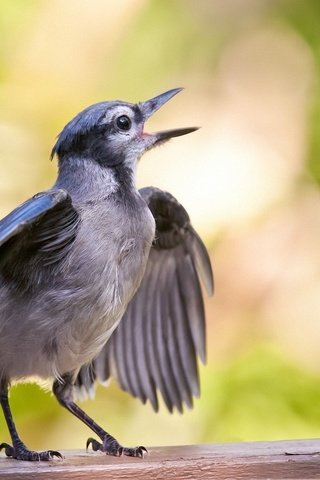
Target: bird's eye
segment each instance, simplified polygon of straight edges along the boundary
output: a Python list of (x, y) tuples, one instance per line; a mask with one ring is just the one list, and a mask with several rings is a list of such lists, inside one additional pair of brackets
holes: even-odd
[(120, 115), (116, 120), (116, 124), (117, 126), (120, 130), (127, 131), (131, 128), (131, 124), (132, 124), (131, 120), (128, 116), (124, 115)]

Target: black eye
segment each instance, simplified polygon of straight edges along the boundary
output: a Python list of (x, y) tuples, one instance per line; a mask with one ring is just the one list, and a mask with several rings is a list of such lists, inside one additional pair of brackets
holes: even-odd
[(132, 124), (131, 120), (128, 116), (124, 115), (120, 115), (116, 120), (116, 124), (117, 126), (120, 130), (127, 131), (131, 128), (131, 124)]

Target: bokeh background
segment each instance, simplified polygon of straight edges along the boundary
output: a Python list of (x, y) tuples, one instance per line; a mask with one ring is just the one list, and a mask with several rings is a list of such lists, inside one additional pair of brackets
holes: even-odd
[[(185, 205), (211, 253), (215, 272), (216, 290), (214, 298), (206, 300), (208, 327), (208, 363), (201, 370), (202, 396), (185, 415), (169, 415), (162, 406), (159, 415), (121, 391), (114, 383), (109, 389), (98, 388), (95, 401), (87, 401), (82, 406), (123, 443), (149, 445), (320, 437), (320, 309), (319, 292), (320, 270), (320, 27), (320, 3), (316, 0), (122, 0), (116, 2), (96, 0), (2, 0), (0, 4), (0, 214), (4, 215), (29, 196), (51, 186), (55, 178), (56, 162), (48, 159), (56, 135), (70, 118), (87, 105), (105, 99), (143, 100), (176, 86), (184, 86), (186, 90), (169, 103), (149, 122), (152, 129), (199, 125), (203, 128), (192, 135), (178, 139), (146, 155), (139, 165), (139, 185), (155, 185), (170, 191)], [(34, 449), (83, 447), (90, 432), (35, 385), (20, 385), (12, 389), (11, 399), (17, 425), (24, 440)], [(9, 440), (2, 416), (0, 423), (1, 441)]]

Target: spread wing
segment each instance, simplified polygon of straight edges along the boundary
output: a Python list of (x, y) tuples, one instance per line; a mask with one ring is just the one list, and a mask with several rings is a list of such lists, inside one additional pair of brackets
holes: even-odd
[[(15, 209), (0, 221), (0, 272), (12, 276), (16, 270), (17, 276), (26, 263), (40, 260), (41, 266), (53, 264), (63, 257), (74, 240), (79, 220), (79, 216), (72, 204), (70, 196), (65, 190), (57, 189), (37, 194)], [(29, 269), (30, 276), (33, 269)]]
[(90, 392), (95, 379), (105, 383), (111, 375), (116, 378), (122, 389), (141, 399), (144, 404), (148, 399), (155, 410), (158, 410), (157, 390), (161, 394), (170, 413), (175, 406), (181, 412), (184, 404), (191, 408), (193, 396), (199, 396), (199, 380), (197, 364), (197, 356), (204, 362), (206, 357), (205, 336), (205, 320), (203, 298), (200, 283), (200, 279), (211, 296), (213, 289), (213, 279), (210, 261), (206, 248), (190, 223), (188, 214), (172, 195), (151, 187), (139, 191), (148, 205), (156, 221), (156, 235), (149, 257), (144, 278), (119, 325), (102, 351), (91, 365), (82, 368), (77, 379), (78, 393)]

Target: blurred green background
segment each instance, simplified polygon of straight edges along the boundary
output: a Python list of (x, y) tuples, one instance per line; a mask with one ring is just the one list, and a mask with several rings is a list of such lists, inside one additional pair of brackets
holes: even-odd
[[(2, 0), (0, 4), (0, 196), (0, 214), (4, 215), (27, 197), (50, 186), (55, 178), (56, 162), (48, 159), (56, 135), (70, 118), (87, 105), (105, 99), (143, 100), (174, 87), (183, 86), (187, 88), (150, 121), (150, 129), (201, 125), (202, 129), (194, 134), (174, 141), (142, 158), (139, 170), (139, 185), (155, 185), (170, 191), (184, 204), (212, 254), (216, 283), (215, 297), (206, 301), (208, 328), (208, 364), (201, 368), (202, 395), (191, 412), (170, 415), (162, 408), (157, 415), (112, 384), (110, 388), (98, 387), (95, 401), (87, 401), (82, 406), (124, 444), (158, 445), (226, 441), (320, 437), (320, 310), (319, 291), (320, 269), (320, 27), (320, 3), (316, 0), (122, 0), (115, 2), (96, 0)], [(36, 385), (20, 385), (12, 389), (11, 398), (17, 426), (25, 442), (34, 449), (83, 447), (90, 432)], [(1, 441), (9, 441), (2, 416), (0, 423)]]

